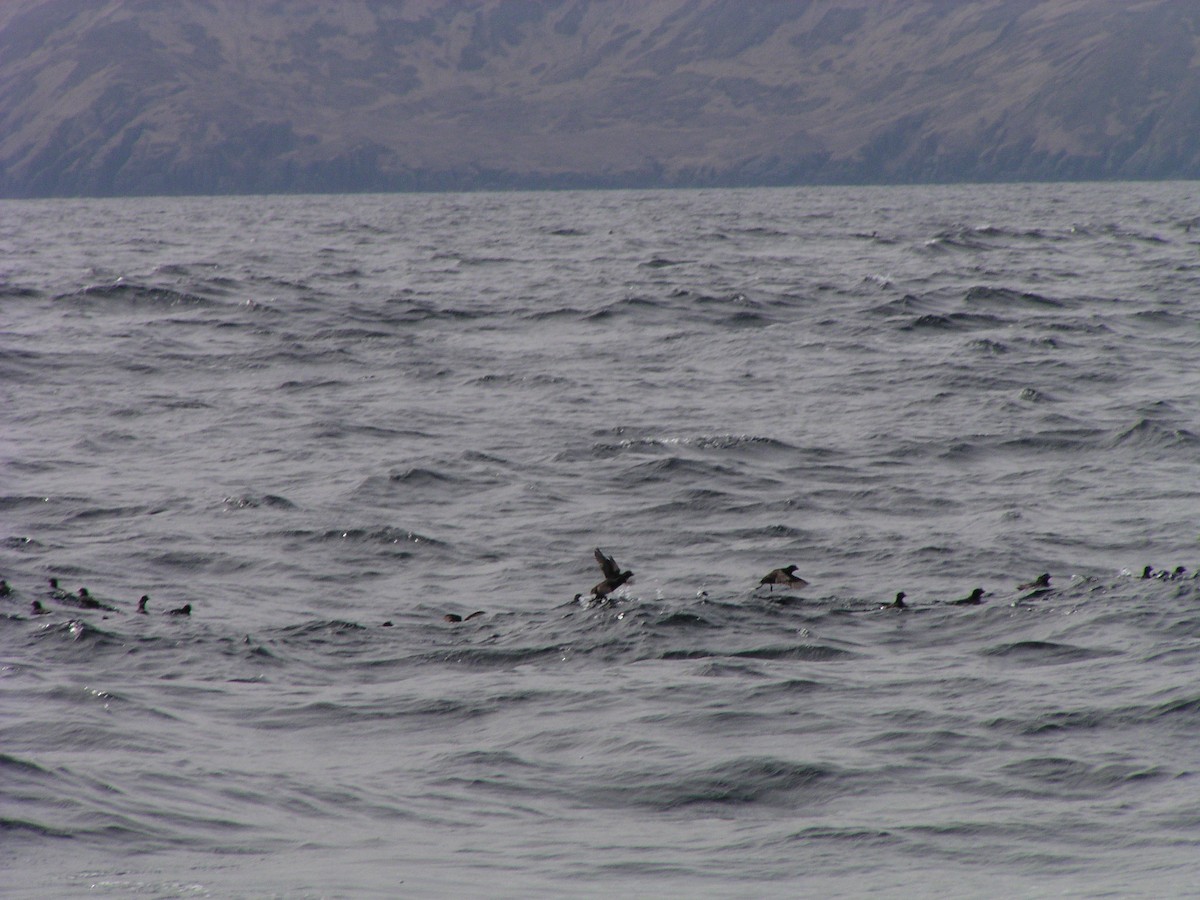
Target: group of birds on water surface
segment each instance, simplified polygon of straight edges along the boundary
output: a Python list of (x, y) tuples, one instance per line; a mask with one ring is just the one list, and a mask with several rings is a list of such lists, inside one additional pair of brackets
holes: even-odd
[[(609, 603), (609, 595), (626, 584), (632, 583), (634, 572), (622, 569), (613, 558), (596, 547), (594, 555), (604, 578), (590, 589), (591, 604)], [(120, 609), (93, 597), (85, 586), (73, 594), (60, 588), (57, 578), (50, 577), (47, 597), (60, 604), (80, 609), (120, 613)], [(796, 574), (797, 566), (793, 564), (771, 570), (759, 580), (758, 587), (767, 586), (772, 593), (777, 585), (785, 589), (798, 589), (808, 586), (809, 582)], [(1142, 571), (1141, 579), (1179, 580), (1186, 578), (1200, 578), (1200, 569), (1189, 576), (1186, 567), (1178, 566), (1172, 570), (1156, 570), (1147, 564)], [(1017, 590), (1029, 592), (1021, 599), (1033, 599), (1053, 592), (1050, 573), (1044, 573), (1030, 581), (1017, 586)], [(942, 602), (946, 605), (966, 606), (981, 605), (987, 593), (983, 588), (975, 588), (966, 598)], [(444, 622), (461, 623), (485, 615), (482, 609), (464, 616), (452, 613), (443, 615)], [(30, 603), (30, 614), (36, 616), (47, 615), (52, 612), (37, 598)], [(906, 593), (901, 590), (886, 608), (907, 610)], [(192, 609), (190, 602), (162, 614), (170, 616), (190, 616)], [(139, 598), (135, 613), (148, 614), (149, 596), (144, 594)], [(0, 578), (0, 598), (12, 596), (13, 591), (7, 581)], [(574, 602), (582, 602), (584, 595), (580, 593), (574, 596)], [(393, 622), (383, 622), (384, 627), (391, 627)]]
[[(93, 596), (87, 587), (81, 587), (73, 594), (61, 588), (56, 577), (51, 577), (48, 581), (47, 598), (59, 604), (79, 609), (121, 613), (120, 609)], [(30, 614), (34, 616), (50, 615), (52, 611), (39, 599), (33, 599), (30, 604)], [(166, 611), (164, 615), (175, 616), (190, 616), (192, 609), (191, 604), (187, 603), (180, 607)], [(143, 594), (138, 601), (135, 612), (141, 614), (149, 614), (150, 596)], [(13, 591), (6, 580), (0, 580), (0, 597), (10, 597)]]

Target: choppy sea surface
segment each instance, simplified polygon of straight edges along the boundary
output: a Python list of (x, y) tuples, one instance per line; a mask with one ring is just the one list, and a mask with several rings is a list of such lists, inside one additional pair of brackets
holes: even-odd
[[(171, 897), (622, 896), (789, 897), (1194, 896), (1200, 879), (1200, 579), (1200, 234), (1200, 184), (1174, 183), (0, 202), (0, 575), (12, 589), (0, 602), (0, 886), (5, 896)], [(589, 602), (598, 547), (636, 575), (603, 603)], [(764, 573), (790, 563), (810, 585), (796, 590), (758, 586)], [(92, 607), (52, 594), (49, 577), (71, 594), (86, 585)], [(1189, 570), (1175, 578), (1140, 578), (1145, 567)], [(952, 605), (978, 586), (988, 592), (979, 606)], [(1017, 589), (1045, 571), (1051, 590)]]

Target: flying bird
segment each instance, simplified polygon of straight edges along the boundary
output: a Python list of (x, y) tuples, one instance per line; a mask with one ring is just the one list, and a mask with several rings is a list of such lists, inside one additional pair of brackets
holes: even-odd
[(595, 557), (604, 575), (604, 580), (593, 587), (590, 592), (594, 598), (601, 599), (633, 578), (634, 573), (630, 571), (621, 571), (614, 558), (605, 555), (598, 547), (594, 552)]
[(773, 591), (774, 585), (782, 585), (786, 587), (802, 588), (809, 584), (806, 580), (793, 574), (798, 567), (794, 565), (789, 565), (785, 567), (773, 570), (763, 577), (760, 581), (760, 586), (764, 584), (769, 585), (769, 589)]

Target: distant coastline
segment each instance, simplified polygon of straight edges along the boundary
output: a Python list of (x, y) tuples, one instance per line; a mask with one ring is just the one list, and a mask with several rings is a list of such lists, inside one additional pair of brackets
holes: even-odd
[(329, 193), (1175, 180), (1200, 178), (1200, 41), (1200, 8), (1168, 0), (1136, 4), (1083, 0), (1066, 8), (1053, 0), (962, 0), (951, 12), (933, 0), (745, 4), (739, 0), (650, 0), (634, 6), (586, 0), (431, 2), (383, 5), (354, 0), (334, 5), (298, 0), (281, 15), (276, 7), (190, 0), (148, 7), (126, 0), (81, 8), (61, 0), (16, 0), (0, 11), (0, 198)]

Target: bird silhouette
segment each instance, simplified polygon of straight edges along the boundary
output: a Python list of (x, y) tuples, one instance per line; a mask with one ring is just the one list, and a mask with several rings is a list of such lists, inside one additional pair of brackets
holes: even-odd
[(601, 549), (595, 548), (594, 555), (604, 575), (604, 580), (600, 582), (591, 589), (592, 596), (597, 599), (601, 599), (633, 578), (633, 571), (622, 571), (613, 557), (606, 556)]

